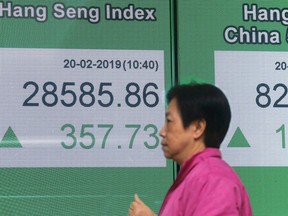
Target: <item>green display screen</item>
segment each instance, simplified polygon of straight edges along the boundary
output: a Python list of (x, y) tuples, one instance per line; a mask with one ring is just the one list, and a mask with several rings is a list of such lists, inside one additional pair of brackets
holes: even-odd
[(130, 1), (75, 1), (71, 0), (55, 1), (27, 1), (0, 1), (0, 74), (2, 107), (0, 114), (0, 174), (1, 178), (0, 195), (0, 215), (126, 215), (135, 192), (157, 213), (166, 192), (174, 179), (174, 166), (172, 161), (166, 161), (161, 150), (159, 131), (164, 123), (165, 109), (165, 93), (173, 84), (173, 70), (171, 61), (173, 49), (172, 43), (173, 35), (171, 24), (171, 1), (136, 0)]
[(179, 50), (178, 59), (178, 75), (180, 83), (188, 83), (192, 81), (213, 83), (222, 89), (230, 101), (232, 113), (232, 121), (226, 137), (221, 146), (223, 157), (237, 171), (246, 187), (250, 196), (254, 216), (287, 215), (286, 200), (287, 189), (286, 185), (287, 173), (287, 121), (285, 117), (287, 112), (287, 4), (283, 1), (268, 1), (264, 0), (254, 1), (188, 1), (182, 0), (177, 3), (178, 45)]

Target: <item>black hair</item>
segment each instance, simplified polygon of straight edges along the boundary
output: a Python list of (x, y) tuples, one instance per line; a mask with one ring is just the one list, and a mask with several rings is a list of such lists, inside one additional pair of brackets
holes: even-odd
[(177, 85), (171, 88), (167, 94), (167, 99), (169, 103), (175, 98), (177, 105), (182, 121), (184, 129), (186, 128), (194, 121), (204, 119), (206, 122), (206, 128), (204, 132), (204, 142), (206, 147), (219, 148), (228, 130), (231, 118), (231, 112), (228, 100), (224, 93), (217, 87), (211, 84), (189, 84), (185, 85)]

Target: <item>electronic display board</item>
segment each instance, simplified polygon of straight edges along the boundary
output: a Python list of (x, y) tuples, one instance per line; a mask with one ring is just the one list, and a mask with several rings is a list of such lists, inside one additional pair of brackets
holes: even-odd
[(2, 105), (0, 115), (0, 173), (1, 177), (0, 214), (9, 215), (126, 215), (135, 192), (157, 213), (168, 188), (174, 179), (174, 166), (172, 161), (166, 161), (161, 150), (159, 131), (164, 123), (165, 111), (165, 93), (173, 85), (172, 52), (171, 1), (135, 0), (128, 1), (106, 0), (93, 1), (89, 0), (36, 1), (34, 0), (24, 1), (0, 1), (0, 84)]
[(287, 57), (287, 14), (288, 8), (286, 2), (277, 0), (273, 1), (262, 0), (254, 1), (192, 1), (180, 0), (177, 5), (178, 47), (178, 75), (180, 83), (188, 83), (192, 81), (212, 83), (221, 88), (227, 96), (231, 106), (232, 115), (231, 124), (226, 137), (221, 146), (223, 158), (237, 171), (247, 189), (250, 196), (254, 216), (287, 215), (287, 168), (288, 164), (287, 139)]

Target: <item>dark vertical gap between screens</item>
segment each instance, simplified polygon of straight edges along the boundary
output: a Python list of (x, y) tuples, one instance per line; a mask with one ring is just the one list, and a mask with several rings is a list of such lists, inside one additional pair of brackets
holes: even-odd
[[(172, 0), (172, 8), (171, 12), (172, 14), (171, 27), (172, 37), (171, 37), (173, 41), (172, 42), (173, 52), (174, 52), (172, 55), (171, 54), (174, 67), (174, 78), (171, 79), (174, 80), (173, 86), (179, 84), (178, 65), (178, 16), (177, 18), (178, 13), (177, 0)], [(173, 179), (175, 180), (180, 169), (180, 166), (175, 162), (173, 162)]]

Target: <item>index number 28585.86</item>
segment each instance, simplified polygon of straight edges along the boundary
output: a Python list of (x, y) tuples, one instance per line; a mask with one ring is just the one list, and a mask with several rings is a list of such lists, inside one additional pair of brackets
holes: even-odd
[[(32, 107), (39, 106), (41, 102), (45, 106), (49, 107), (53, 107), (59, 104), (59, 98), (61, 104), (65, 107), (71, 107), (75, 105), (78, 100), (81, 106), (86, 107), (90, 107), (95, 105), (96, 101), (102, 107), (110, 107), (114, 101), (114, 97), (113, 92), (108, 88), (112, 87), (112, 82), (101, 82), (98, 89), (97, 96), (95, 96), (95, 85), (90, 82), (84, 82), (79, 85), (80, 94), (75, 91), (76, 82), (63, 82), (60, 87), (61, 91), (58, 90), (58, 86), (55, 82), (49, 81), (44, 83), (42, 87), (43, 93), (40, 89), (39, 84), (33, 81), (28, 81), (23, 85), (23, 89), (32, 88), (32, 91), (23, 102), (23, 106), (28, 106)], [(158, 105), (159, 101), (159, 96), (157, 92), (159, 86), (155, 83), (150, 82), (146, 84), (141, 88), (139, 84), (135, 82), (130, 82), (125, 86), (126, 92), (125, 97), (125, 104), (130, 107), (139, 107), (143, 101), (145, 106), (150, 107), (154, 107)], [(42, 101), (37, 101), (37, 97), (40, 93), (41, 100)]]

